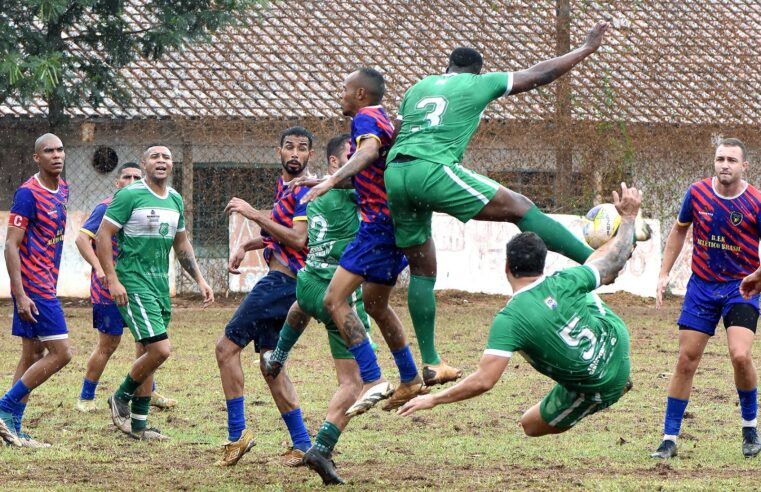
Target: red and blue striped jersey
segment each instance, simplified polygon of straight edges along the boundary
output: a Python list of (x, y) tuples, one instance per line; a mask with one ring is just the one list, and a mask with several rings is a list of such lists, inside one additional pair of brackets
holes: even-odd
[(725, 197), (718, 194), (714, 186), (714, 178), (708, 178), (692, 184), (687, 192), (678, 217), (679, 225), (693, 225), (692, 272), (703, 280), (715, 282), (738, 280), (743, 278), (757, 269), (759, 265), (759, 237), (761, 237), (761, 192), (750, 185), (735, 197)]
[(394, 131), (393, 125), (382, 106), (369, 106), (360, 109), (354, 117), (351, 126), (351, 148), (350, 155), (354, 153), (361, 140), (365, 138), (374, 138), (381, 143), (379, 158), (357, 174), (352, 179), (358, 198), (358, 202), (362, 220), (366, 222), (391, 222), (387, 201), (387, 195), (384, 180), (384, 174), (386, 167), (386, 157), (391, 147)]
[[(307, 205), (300, 202), (309, 189), (305, 187), (297, 187), (291, 190), (285, 185), (281, 176), (278, 180), (276, 197), (271, 214), (271, 219), (277, 223), (292, 228), (295, 221), (307, 221)], [(264, 258), (268, 263), (273, 255), (282, 264), (295, 273), (303, 267), (309, 250), (307, 246), (299, 250), (294, 249), (278, 242), (263, 228), (261, 234), (265, 245)]]
[(67, 217), (68, 185), (60, 178), (57, 190), (50, 190), (41, 185), (36, 174), (23, 184), (15, 191), (9, 219), (9, 227), (16, 227), (25, 230), (24, 236), (19, 248), (22, 284), (27, 296), (48, 299), (55, 299)]
[[(89, 217), (79, 230), (94, 239), (100, 225), (107, 209), (112, 200), (112, 197), (108, 197), (95, 207)], [(113, 300), (108, 289), (107, 290), (97, 279), (94, 268), (91, 274), (90, 299), (93, 304), (111, 304)], [(118, 254), (118, 243), (115, 235), (112, 239), (112, 257), (115, 265)], [(92, 247), (95, 252), (96, 246), (94, 241), (92, 241)]]

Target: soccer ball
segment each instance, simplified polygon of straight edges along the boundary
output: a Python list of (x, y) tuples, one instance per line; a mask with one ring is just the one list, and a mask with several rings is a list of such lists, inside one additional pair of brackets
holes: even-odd
[(591, 248), (597, 249), (613, 237), (621, 223), (621, 218), (614, 205), (609, 203), (603, 203), (592, 208), (583, 219), (583, 227), (582, 231), (584, 239)]

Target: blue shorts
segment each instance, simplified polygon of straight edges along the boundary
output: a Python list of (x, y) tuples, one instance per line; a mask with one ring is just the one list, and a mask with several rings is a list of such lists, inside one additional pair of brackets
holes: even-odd
[(354, 241), (347, 246), (340, 260), (340, 266), (346, 270), (362, 277), (368, 282), (385, 285), (395, 285), (398, 276), (408, 264), (402, 250), (396, 246), (393, 224), (389, 222), (368, 222), (362, 221)]
[(110, 303), (103, 303), (93, 304), (93, 328), (105, 334), (115, 336), (122, 336), (126, 324), (116, 304), (112, 302)]
[(272, 349), (276, 348), (280, 332), (286, 319), (288, 311), (296, 299), (296, 279), (277, 271), (270, 271), (267, 275), (260, 279), (238, 308), (225, 328), (225, 336), (231, 341), (243, 349), (253, 340), (256, 352), (260, 352), (264, 349)]
[(40, 341), (48, 341), (68, 338), (68, 331), (60, 302), (57, 298), (53, 299), (47, 299), (32, 297), (39, 314), (33, 316), (37, 319), (36, 323), (28, 322), (23, 320), (19, 317), (14, 297), (14, 306), (12, 328), (12, 335), (30, 339), (36, 339)]
[(759, 295), (746, 300), (739, 292), (740, 280), (724, 282), (711, 282), (703, 280), (693, 274), (689, 280), (682, 310), (678, 322), (679, 326), (702, 332), (712, 336), (721, 317), (725, 317), (734, 304), (750, 304), (758, 311), (759, 305)]

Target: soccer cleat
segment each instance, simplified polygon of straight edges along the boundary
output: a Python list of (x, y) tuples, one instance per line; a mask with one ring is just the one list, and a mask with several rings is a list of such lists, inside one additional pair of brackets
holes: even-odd
[(244, 429), (240, 437), (237, 441), (224, 443), (222, 447), (223, 449), (223, 455), (221, 459), (215, 463), (218, 466), (234, 466), (241, 458), (245, 454), (255, 445), (254, 436), (253, 432), (249, 429)]
[(50, 448), (51, 444), (40, 441), (35, 440), (27, 433), (22, 432), (18, 434), (18, 436), (22, 447), (35, 448)]
[(273, 353), (272, 351), (266, 351), (262, 356), (264, 359), (264, 371), (266, 376), (271, 378), (276, 379), (282, 369), (283, 365), (279, 362), (270, 360)]
[(13, 416), (10, 412), (0, 410), (0, 437), (6, 443), (13, 446), (23, 446), (15, 430), (15, 426)]
[(303, 458), (304, 464), (312, 470), (318, 473), (322, 479), (324, 485), (342, 484), (346, 483), (338, 474), (334, 463), (330, 454), (324, 454), (318, 450), (315, 446), (312, 446), (306, 453)]
[(153, 391), (151, 397), (150, 405), (159, 408), (164, 409), (168, 409), (173, 407), (177, 405), (177, 401), (171, 398), (166, 397), (162, 395), (157, 392)]
[(282, 455), (284, 458), (284, 465), (290, 467), (296, 467), (303, 466), (304, 464), (303, 460), (305, 453), (304, 451), (291, 447), (287, 452)]
[(761, 452), (761, 440), (758, 435), (756, 427), (743, 427), (743, 444), (742, 449), (743, 455), (747, 458), (755, 457), (757, 455)]
[(652, 230), (648, 224), (644, 220), (642, 214), (642, 210), (640, 209), (635, 219), (634, 225), (635, 231), (635, 240), (639, 242), (640, 241), (645, 241), (649, 240), (652, 234)]
[(650, 457), (654, 458), (663, 459), (668, 459), (677, 456), (677, 447), (675, 442), (670, 440), (663, 440), (655, 452), (651, 453)]
[(463, 371), (454, 367), (450, 366), (442, 360), (438, 365), (425, 365), (423, 369), (423, 380), (426, 386), (441, 385), (458, 379), (462, 376)]
[(162, 434), (158, 429), (154, 428), (146, 428), (141, 430), (129, 432), (129, 436), (137, 440), (145, 440), (166, 441), (170, 439), (168, 436)]
[(374, 385), (363, 394), (360, 397), (345, 413), (346, 416), (350, 418), (366, 412), (381, 400), (389, 398), (394, 391), (393, 387), (387, 380)]
[(401, 383), (394, 392), (383, 407), (384, 412), (396, 409), (400, 407), (410, 400), (417, 396), (426, 394), (430, 392), (430, 388), (425, 385), (418, 375), (415, 379), (407, 383)]
[(119, 399), (112, 395), (108, 399), (108, 404), (111, 410), (112, 421), (116, 427), (124, 433), (131, 434), (131, 414), (129, 404)]
[(93, 412), (97, 410), (97, 406), (96, 405), (95, 400), (88, 400), (78, 399), (75, 407), (79, 412), (86, 413)]

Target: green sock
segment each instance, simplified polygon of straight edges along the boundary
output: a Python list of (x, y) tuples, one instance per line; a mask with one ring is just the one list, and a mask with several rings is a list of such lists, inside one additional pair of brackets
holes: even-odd
[(322, 425), (315, 439), (315, 447), (324, 454), (331, 454), (341, 435), (341, 431), (332, 423), (326, 420)]
[(279, 334), (279, 338), (276, 349), (274, 350), (270, 360), (285, 364), (290, 351), (298, 340), (301, 334), (301, 333), (295, 330), (286, 322), (283, 326)]
[(139, 431), (145, 429), (147, 426), (147, 417), (149, 412), (151, 396), (137, 396), (132, 398), (131, 407), (131, 423), (133, 432)]
[(124, 380), (115, 393), (115, 397), (123, 401), (129, 401), (133, 399), (134, 393), (141, 383), (136, 381), (128, 374)]
[(521, 231), (530, 231), (534, 232), (542, 238), (549, 250), (559, 253), (581, 264), (592, 254), (594, 250), (577, 238), (566, 228), (540, 211), (534, 204), (520, 220), (517, 225)]
[(411, 275), (408, 290), (408, 305), (419, 347), (423, 364), (430, 365), (438, 365), (441, 361), (435, 347), (435, 329), (436, 307), (434, 288), (436, 277)]

